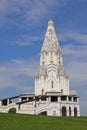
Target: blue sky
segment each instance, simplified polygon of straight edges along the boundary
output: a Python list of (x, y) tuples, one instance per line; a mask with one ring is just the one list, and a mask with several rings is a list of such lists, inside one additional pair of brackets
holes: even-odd
[(0, 98), (1, 98), (18, 95), (18, 94), (27, 92), (34, 91), (34, 76), (37, 68), (39, 64), (39, 54), (41, 47), (43, 43), (44, 37), (46, 31), (48, 19), (52, 17), (55, 23), (55, 28), (60, 45), (63, 53), (64, 65), (70, 77), (70, 88), (72, 89), (76, 89), (77, 93), (80, 97), (81, 107), (81, 115), (87, 115), (87, 0), (0, 0)]

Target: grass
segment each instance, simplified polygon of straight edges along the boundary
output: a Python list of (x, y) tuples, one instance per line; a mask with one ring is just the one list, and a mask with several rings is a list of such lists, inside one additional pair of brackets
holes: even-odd
[(0, 113), (0, 130), (87, 130), (87, 117), (53, 117), (45, 116), (37, 115), (33, 115), (17, 114), (8, 114)]

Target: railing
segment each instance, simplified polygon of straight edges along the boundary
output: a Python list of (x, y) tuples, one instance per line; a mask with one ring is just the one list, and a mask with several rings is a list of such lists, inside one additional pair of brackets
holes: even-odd
[(43, 105), (41, 103), (39, 107), (38, 105), (35, 110), (37, 115), (39, 113), (41, 112), (39, 111), (43, 111), (42, 110), (47, 108), (48, 107), (50, 103), (47, 103)]

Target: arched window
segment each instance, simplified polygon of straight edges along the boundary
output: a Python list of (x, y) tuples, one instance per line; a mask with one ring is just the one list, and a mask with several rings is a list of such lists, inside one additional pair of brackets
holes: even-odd
[(77, 116), (77, 108), (75, 106), (74, 111), (74, 116)]
[(67, 116), (66, 111), (66, 107), (64, 105), (62, 108), (62, 116)]
[(53, 81), (51, 81), (51, 88), (53, 88)]
[(71, 116), (71, 107), (69, 107), (69, 116)]
[(44, 89), (42, 89), (42, 96), (44, 93)]
[(51, 51), (51, 58), (50, 56), (51, 61), (50, 61), (52, 64), (53, 60), (53, 53)]

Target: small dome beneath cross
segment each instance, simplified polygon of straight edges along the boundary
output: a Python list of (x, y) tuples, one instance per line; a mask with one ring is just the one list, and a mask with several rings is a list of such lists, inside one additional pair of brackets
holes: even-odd
[(48, 22), (49, 27), (50, 26), (53, 26), (54, 24), (53, 20), (52, 19), (51, 17)]

